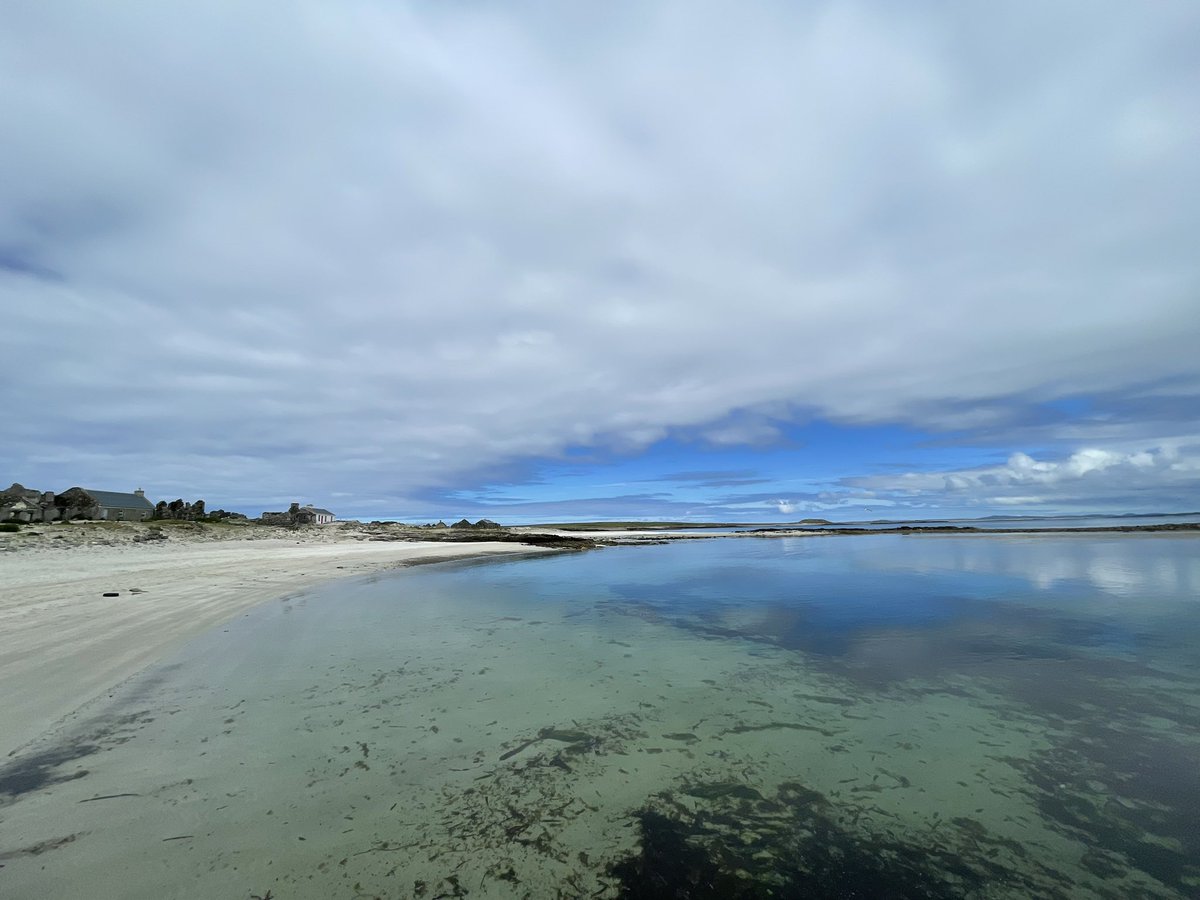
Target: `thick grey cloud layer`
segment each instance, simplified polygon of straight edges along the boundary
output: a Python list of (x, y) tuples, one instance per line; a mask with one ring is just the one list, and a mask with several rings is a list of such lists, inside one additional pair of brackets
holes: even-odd
[(922, 429), (1030, 440), (1030, 411), (1062, 398), (1104, 395), (1121, 416), (1063, 420), (1036, 433), (1037, 445), (1072, 452), (1134, 441), (1146, 451), (1199, 434), (1200, 235), (1200, 15), (1194, 3), (940, 6), (876, 3), (551, 6), (310, 2), (258, 9), (235, 3), (129, 5), (54, 0), (8, 4), (0, 40), (0, 301), (4, 316), (4, 468), (34, 484), (144, 482), (157, 494), (199, 494), (252, 505), (301, 494), (366, 513), (400, 512), (423, 491), (473, 481), (575, 445), (634, 449), (684, 428), (723, 446), (772, 440), (770, 421), (817, 416), (848, 424), (895, 422)]

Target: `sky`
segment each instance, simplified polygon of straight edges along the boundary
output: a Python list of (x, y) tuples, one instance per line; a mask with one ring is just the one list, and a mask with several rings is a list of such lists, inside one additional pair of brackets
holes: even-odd
[(44, 490), (144, 488), (152, 499), (182, 498), (251, 514), (307, 501), (347, 517), (518, 522), (632, 518), (757, 521), (1200, 510), (1200, 6), (1193, 2), (679, 2), (583, 4), (300, 0), (284, 4), (8, 0), (0, 33), (0, 478)]

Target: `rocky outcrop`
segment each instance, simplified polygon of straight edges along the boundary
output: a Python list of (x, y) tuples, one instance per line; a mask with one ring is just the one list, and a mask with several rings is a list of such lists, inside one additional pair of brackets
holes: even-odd
[(81, 487), (75, 486), (53, 497), (53, 503), (58, 512), (58, 518), (64, 521), (70, 521), (76, 519), (84, 519), (97, 518), (100, 513), (99, 505), (95, 498)]
[(209, 517), (206, 511), (204, 500), (198, 500), (193, 503), (186, 502), (180, 498), (170, 502), (161, 501), (157, 504), (150, 518), (156, 520), (194, 521), (207, 520)]
[(60, 518), (60, 509), (56, 506), (54, 491), (43, 492), (25, 487), (19, 483), (14, 483), (9, 487), (0, 493), (0, 522), (37, 523), (53, 522)]
[(479, 520), (475, 523), (471, 523), (466, 517), (448, 527), (458, 529), (470, 528), (471, 529), (488, 529), (493, 530), (504, 528), (500, 524), (485, 518)]
[(35, 502), (41, 499), (42, 493), (33, 489), (26, 488), (19, 483), (14, 482), (11, 486), (0, 493), (0, 503), (13, 502), (18, 500), (33, 501)]
[(41, 521), (41, 494), (35, 490), (28, 489), (19, 483), (13, 483), (9, 488), (0, 493), (0, 522), (17, 522), (24, 523), (34, 521), (34, 513), (37, 513), (37, 521)]

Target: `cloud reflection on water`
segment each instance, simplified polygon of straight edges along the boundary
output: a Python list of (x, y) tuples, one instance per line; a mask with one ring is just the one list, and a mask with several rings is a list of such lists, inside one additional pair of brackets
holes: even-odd
[(1161, 593), (1182, 597), (1200, 597), (1200, 543), (1191, 537), (1129, 536), (1102, 538), (1074, 535), (1048, 536), (986, 536), (966, 535), (947, 538), (918, 535), (890, 544), (859, 547), (849, 543), (843, 550), (863, 568), (930, 575), (951, 570), (1017, 578), (1042, 591), (1051, 591), (1069, 582), (1085, 583), (1114, 597), (1151, 599), (1149, 595)]

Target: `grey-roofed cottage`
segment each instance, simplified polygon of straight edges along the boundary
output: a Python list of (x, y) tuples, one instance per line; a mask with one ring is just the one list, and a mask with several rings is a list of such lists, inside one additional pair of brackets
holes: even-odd
[(94, 518), (112, 521), (142, 521), (150, 517), (155, 507), (146, 498), (143, 490), (139, 488), (132, 493), (126, 493), (85, 489), (88, 494), (95, 499), (97, 506)]

